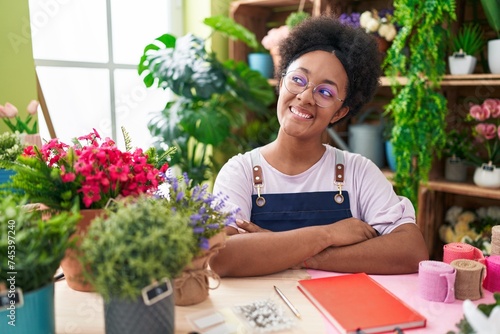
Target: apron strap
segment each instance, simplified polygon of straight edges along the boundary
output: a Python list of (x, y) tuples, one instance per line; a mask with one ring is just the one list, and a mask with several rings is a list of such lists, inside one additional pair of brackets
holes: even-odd
[(335, 149), (336, 164), (335, 167), (335, 178), (334, 183), (337, 187), (339, 193), (334, 196), (334, 198), (335, 202), (339, 204), (343, 203), (344, 199), (344, 198), (342, 194), (342, 187), (344, 183), (344, 156), (343, 151), (339, 150), (340, 149)]
[(253, 177), (253, 185), (255, 189), (256, 187), (257, 192), (256, 205), (260, 207), (265, 206), (265, 198), (261, 196), (261, 189), (263, 186), (263, 176), (262, 169), (260, 165), (260, 152), (258, 148), (251, 150), (252, 169)]

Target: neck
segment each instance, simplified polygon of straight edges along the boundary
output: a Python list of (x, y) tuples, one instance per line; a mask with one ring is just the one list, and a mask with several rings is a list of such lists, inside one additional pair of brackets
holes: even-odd
[(320, 160), (326, 150), (320, 138), (313, 140), (306, 140), (288, 137), (284, 138), (287, 135), (280, 132), (276, 140), (262, 148), (261, 152), (268, 163), (281, 172), (290, 175), (295, 175), (304, 172)]

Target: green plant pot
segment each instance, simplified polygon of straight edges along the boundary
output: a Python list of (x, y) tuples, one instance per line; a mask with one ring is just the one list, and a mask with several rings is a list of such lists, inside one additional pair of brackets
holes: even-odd
[(105, 314), (105, 328), (106, 334), (131, 334), (140, 333), (157, 334), (174, 333), (175, 327), (175, 315), (174, 294), (171, 295), (149, 306), (144, 303), (141, 296), (135, 301), (121, 300), (112, 298), (109, 302), (104, 304)]
[[(0, 333), (19, 334), (46, 334), (55, 333), (54, 291), (54, 283), (50, 283), (44, 287), (24, 294), (24, 305), (11, 310), (7, 309), (0, 312)], [(14, 326), (8, 323), (15, 319)]]

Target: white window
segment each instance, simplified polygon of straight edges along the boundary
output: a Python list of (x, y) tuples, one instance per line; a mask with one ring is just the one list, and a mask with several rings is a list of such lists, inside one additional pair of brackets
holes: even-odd
[[(122, 125), (131, 134), (132, 146), (146, 148), (151, 145), (152, 139), (147, 126), (151, 112), (162, 110), (169, 97), (167, 92), (161, 89), (147, 89), (136, 71), (145, 46), (164, 33), (169, 33), (178, 36), (182, 36), (182, 0), (29, 0), (34, 59), (37, 73), (56, 136), (65, 142), (70, 142), (71, 138), (89, 133), (94, 128), (104, 137), (112, 137), (123, 148)], [(40, 112), (40, 132), (43, 139), (51, 139), (44, 116)]]

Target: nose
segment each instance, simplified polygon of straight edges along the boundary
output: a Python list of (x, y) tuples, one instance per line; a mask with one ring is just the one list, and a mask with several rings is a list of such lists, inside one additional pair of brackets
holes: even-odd
[(312, 105), (315, 105), (316, 103), (314, 96), (315, 88), (316, 87), (309, 82), (303, 92), (302, 92), (296, 95), (299, 99), (299, 100), (303, 101)]

